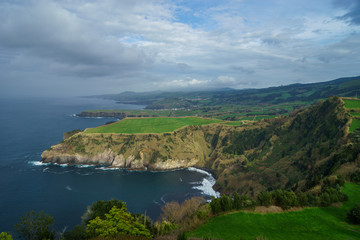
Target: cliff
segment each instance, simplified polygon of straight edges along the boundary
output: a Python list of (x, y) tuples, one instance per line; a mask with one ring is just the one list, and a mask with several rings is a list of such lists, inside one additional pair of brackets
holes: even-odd
[(42, 153), (43, 162), (78, 164), (94, 164), (133, 169), (164, 170), (183, 168), (194, 166), (210, 169), (215, 173), (217, 178), (216, 189), (222, 192), (229, 193), (236, 191), (253, 195), (265, 190), (281, 188), (297, 190), (310, 189), (317, 185), (322, 178), (339, 173), (348, 174), (359, 169), (359, 162), (360, 144), (348, 137), (350, 118), (341, 99), (334, 97), (306, 109), (300, 110), (286, 117), (264, 120), (239, 126), (230, 126), (219, 124), (214, 124), (199, 126), (188, 126), (170, 133), (154, 134), (94, 134), (78, 133)]

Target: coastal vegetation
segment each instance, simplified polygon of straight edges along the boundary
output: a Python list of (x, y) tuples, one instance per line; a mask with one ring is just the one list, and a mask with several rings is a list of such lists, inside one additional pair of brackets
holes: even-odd
[[(321, 185), (325, 193), (330, 186), (337, 186), (336, 194), (329, 194), (330, 200), (339, 194), (348, 197), (334, 201), (344, 203), (342, 204), (323, 206), (322, 201), (318, 201), (321, 207), (305, 207), (309, 204), (302, 204), (305, 196), (314, 199), (313, 193), (299, 193), (295, 194), (290, 191), (277, 190), (269, 193), (267, 198), (260, 194), (256, 200), (248, 196), (235, 193), (231, 196), (223, 195), (207, 204), (202, 197), (194, 197), (181, 203), (173, 202), (166, 203), (163, 207), (161, 217), (158, 221), (154, 222), (144, 215), (127, 212), (126, 203), (116, 199), (112, 199), (108, 201), (99, 201), (89, 206), (82, 218), (82, 223), (76, 226), (71, 230), (61, 231), (55, 227), (53, 218), (47, 214), (32, 212), (27, 213), (16, 226), (18, 236), (24, 239), (62, 239), (66, 240), (99, 239), (177, 239), (187, 239), (191, 236), (203, 239), (254, 239), (260, 237), (267, 239), (356, 239), (360, 237), (360, 227), (359, 223), (360, 210), (358, 205), (360, 197), (360, 186), (353, 183), (344, 183), (343, 177), (339, 176), (332, 181), (328, 179), (323, 181)], [(271, 204), (289, 202), (293, 203), (292, 209), (287, 205), (283, 205), (282, 210)], [(9, 233), (1, 233), (1, 239), (13, 239)], [(340, 191), (340, 184), (344, 184)]]
[(225, 214), (212, 218), (204, 224), (188, 234), (194, 237), (216, 239), (240, 239), (254, 239), (261, 236), (265, 239), (358, 239), (360, 236), (360, 226), (353, 226), (347, 219), (347, 212), (359, 202), (360, 196), (360, 186), (355, 184), (346, 183), (343, 192), (349, 196), (349, 200), (340, 207), (326, 207), (328, 208), (318, 207), (306, 208), (293, 211), (288, 211), (277, 213), (267, 213), (265, 214), (241, 211)]

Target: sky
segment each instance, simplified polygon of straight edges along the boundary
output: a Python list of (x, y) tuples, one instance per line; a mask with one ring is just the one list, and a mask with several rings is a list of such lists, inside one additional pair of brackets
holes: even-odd
[(72, 96), (117, 93), (128, 91), (140, 92), (158, 90), (197, 90), (213, 88), (260, 88), (298, 83), (321, 82), (343, 77), (360, 75), (360, 0), (180, 0), (103, 0), (99, 1), (91, 0), (0, 0), (0, 93), (1, 97), (12, 96)]

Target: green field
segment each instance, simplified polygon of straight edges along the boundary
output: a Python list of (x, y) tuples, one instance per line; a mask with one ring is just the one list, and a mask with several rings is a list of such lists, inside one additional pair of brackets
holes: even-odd
[(353, 117), (360, 117), (360, 112), (350, 112), (350, 115)]
[(349, 196), (349, 201), (339, 208), (334, 207), (322, 208), (308, 208), (298, 212), (276, 213), (269, 214), (247, 213), (241, 212), (224, 215), (210, 219), (209, 221), (192, 232), (188, 235), (195, 237), (209, 237), (213, 239), (222, 239), (226, 240), (239, 239), (249, 239), (253, 240), (257, 237), (261, 236), (267, 239), (284, 239), (282, 240), (294, 239), (360, 239), (360, 226), (351, 225), (346, 222), (346, 214), (351, 207), (356, 203), (360, 202), (360, 186), (348, 182), (342, 190)]
[(354, 118), (353, 117), (352, 122), (350, 126), (349, 132), (354, 132), (354, 130), (357, 130), (355, 129), (360, 128), (360, 119)]
[(101, 126), (95, 128), (87, 129), (84, 133), (126, 133), (130, 134), (139, 133), (156, 133), (171, 132), (182, 127), (189, 125), (202, 125), (220, 122), (222, 120), (200, 118), (194, 117), (170, 118), (164, 117), (160, 117), (158, 118), (127, 118), (113, 124)]
[(345, 103), (345, 107), (349, 109), (359, 109), (360, 107), (360, 100), (348, 99), (343, 99), (343, 100)]

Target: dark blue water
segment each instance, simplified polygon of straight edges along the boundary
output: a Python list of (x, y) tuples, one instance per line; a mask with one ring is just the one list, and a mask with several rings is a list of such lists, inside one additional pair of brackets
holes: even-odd
[(79, 118), (72, 115), (87, 109), (111, 109), (115, 108), (126, 109), (142, 108), (142, 106), (122, 105), (105, 100), (80, 98), (62, 99), (0, 99), (0, 231), (13, 231), (13, 227), (28, 210), (43, 211), (55, 217), (55, 225), (60, 230), (66, 226), (70, 228), (81, 222), (81, 217), (86, 210), (87, 206), (98, 200), (108, 200), (115, 197), (126, 202), (130, 212), (145, 213), (155, 220), (159, 217), (161, 207), (167, 202), (175, 200), (180, 202), (190, 197), (203, 194), (207, 198), (206, 191), (198, 190), (193, 187), (209, 189), (209, 184), (202, 185), (209, 176), (200, 172), (185, 170), (166, 172), (131, 172), (124, 170), (103, 170), (93, 167), (65, 167), (53, 165), (36, 165), (41, 159), (40, 154), (52, 145), (62, 141), (62, 133), (76, 129), (83, 129), (103, 124), (114, 119)]

